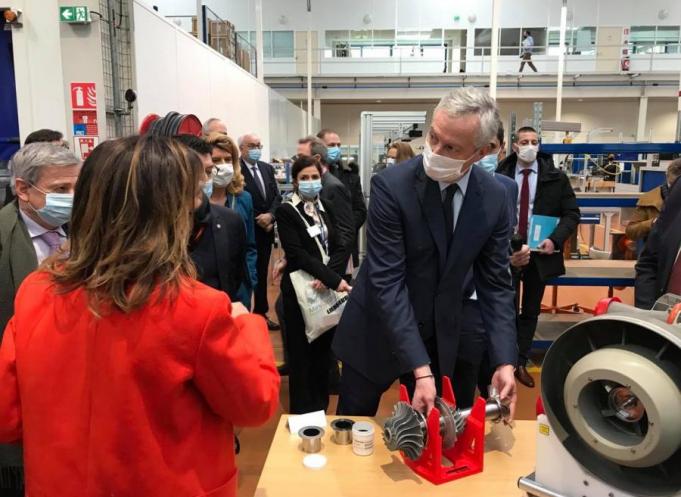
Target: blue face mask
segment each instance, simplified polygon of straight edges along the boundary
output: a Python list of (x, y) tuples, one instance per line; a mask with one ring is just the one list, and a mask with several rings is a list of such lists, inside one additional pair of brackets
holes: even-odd
[(203, 184), (202, 189), (205, 195), (210, 199), (212, 195), (213, 191), (213, 182), (214, 181), (210, 180)]
[(254, 148), (256, 149), (249, 149), (248, 154), (249, 160), (253, 162), (257, 162), (261, 157), (261, 153), (262, 155), (261, 149)]
[(321, 178), (316, 180), (302, 181), (299, 182), (298, 189), (299, 194), (304, 198), (310, 200), (315, 199), (322, 189)]
[(490, 174), (494, 173), (498, 165), (498, 154), (496, 153), (487, 155), (477, 162), (475, 164), (483, 169)]
[(340, 159), (341, 155), (341, 151), (340, 147), (335, 146), (333, 147), (329, 147), (327, 150), (327, 162), (331, 164), (336, 162)]
[(73, 194), (49, 193), (43, 191), (34, 186), (33, 187), (37, 190), (45, 194), (45, 206), (39, 209), (32, 208), (44, 222), (54, 227), (58, 227), (64, 225), (70, 220), (73, 204)]

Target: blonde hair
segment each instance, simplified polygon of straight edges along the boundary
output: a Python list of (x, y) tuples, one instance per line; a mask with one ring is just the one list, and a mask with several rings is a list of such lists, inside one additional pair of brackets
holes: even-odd
[(404, 162), (414, 157), (414, 153), (412, 148), (410, 144), (403, 142), (394, 142), (389, 146), (388, 151), (393, 148), (397, 151), (395, 162), (397, 164)]
[(75, 189), (74, 204), (70, 225), (70, 249), (50, 258), (41, 267), (48, 272), (61, 291), (67, 292), (83, 287), (88, 296), (90, 310), (99, 317), (101, 309), (117, 308), (127, 314), (143, 307), (158, 289), (158, 301), (166, 297), (175, 298), (183, 282), (197, 275), (188, 251), (188, 244), (193, 225), (193, 212), (203, 171), (202, 163), (198, 155), (174, 140), (149, 134), (141, 137), (135, 136), (104, 142), (96, 148), (84, 163)]
[(212, 132), (205, 139), (206, 142), (214, 147), (231, 154), (234, 171), (233, 179), (227, 187), (227, 192), (232, 195), (238, 195), (243, 192), (245, 184), (245, 179), (241, 171), (239, 150), (233, 139), (227, 135), (217, 132)]

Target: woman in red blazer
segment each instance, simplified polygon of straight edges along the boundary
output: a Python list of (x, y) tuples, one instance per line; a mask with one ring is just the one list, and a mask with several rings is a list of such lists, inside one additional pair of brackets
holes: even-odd
[(280, 383), (264, 319), (250, 314), (222, 293), (196, 282), (187, 249), (193, 214), (205, 178), (199, 157), (172, 139), (145, 136), (109, 141), (96, 148), (84, 164), (76, 188), (68, 248), (26, 279), (17, 294), (15, 314), (5, 331), (0, 352), (0, 443), (23, 443), (27, 494), (33, 497), (62, 496), (115, 497), (225, 497), (237, 495), (233, 426), (252, 426), (264, 423), (276, 411)]

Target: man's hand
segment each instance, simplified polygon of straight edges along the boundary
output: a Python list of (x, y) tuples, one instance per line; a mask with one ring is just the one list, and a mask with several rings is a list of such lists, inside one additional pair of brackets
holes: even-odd
[(241, 315), (248, 314), (249, 312), (245, 307), (244, 305), (239, 302), (233, 302), (232, 305), (232, 310), (231, 314), (232, 318), (235, 318)]
[(553, 254), (555, 250), (555, 246), (552, 240), (548, 239), (543, 240), (538, 246), (539, 252), (542, 254), (547, 255), (551, 255)]
[(514, 374), (514, 367), (508, 363), (497, 367), (492, 379), (491, 384), (499, 393), (501, 400), (509, 406), (510, 413), (509, 418), (506, 422), (510, 423), (514, 418), (517, 399), (516, 384)]
[(514, 267), (523, 267), (529, 264), (530, 258), (531, 253), (528, 245), (522, 245), (521, 249), (513, 253), (510, 258), (510, 264)]
[(287, 262), (286, 258), (282, 257), (282, 258), (275, 262), (273, 269), (272, 277), (274, 281), (278, 281), (281, 277), (282, 276), (284, 271), (287, 266)]
[(269, 226), (273, 225), (274, 219), (271, 213), (264, 213), (259, 215), (255, 218), (257, 224), (263, 229), (267, 229)]
[(327, 287), (319, 280), (314, 280), (314, 281), (310, 283), (311, 287), (317, 291), (322, 291), (327, 289)]
[(434, 406), (435, 398), (437, 394), (435, 380), (432, 376), (431, 367), (427, 365), (414, 369), (415, 385), (415, 389), (412, 401), (412, 406), (414, 409), (423, 413), (427, 416)]

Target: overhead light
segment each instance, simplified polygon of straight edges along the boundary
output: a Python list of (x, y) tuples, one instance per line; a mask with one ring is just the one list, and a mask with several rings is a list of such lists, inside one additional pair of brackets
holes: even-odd
[(579, 98), (578, 101), (578, 102), (582, 102), (585, 100), (583, 98)]
[(659, 20), (663, 20), (667, 18), (669, 15), (669, 11), (666, 9), (660, 9), (658, 13), (658, 18)]
[(287, 16), (283, 15), (282, 14), (279, 18), (279, 24), (281, 25), (285, 25), (288, 23), (288, 19)]
[(574, 80), (581, 78), (582, 74), (578, 73), (574, 75), (573, 74), (573, 79), (576, 79)]
[(468, 17), (468, 21), (471, 23), (475, 23), (477, 21), (477, 17), (476, 14), (470, 14)]
[(366, 14), (363, 18), (363, 23), (367, 25), (371, 24), (372, 22), (372, 18), (370, 14)]

